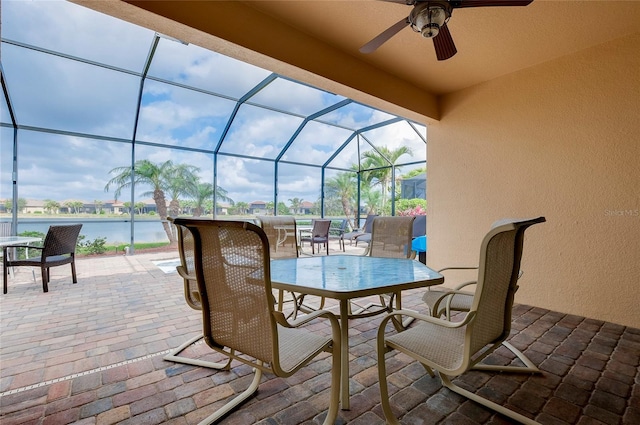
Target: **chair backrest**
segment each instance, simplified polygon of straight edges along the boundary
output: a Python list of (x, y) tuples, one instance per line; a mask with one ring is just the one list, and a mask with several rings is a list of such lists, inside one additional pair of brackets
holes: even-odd
[(481, 247), (477, 286), (470, 313), (474, 315), (472, 322), (467, 328), (467, 359), (472, 356), (488, 344), (498, 344), (508, 337), (510, 332), (512, 307), (517, 286), (523, 247), (524, 231), (532, 225), (546, 221), (543, 216), (535, 219), (517, 220), (507, 220), (495, 224), (483, 240)]
[[(200, 311), (202, 307), (200, 294), (198, 290), (196, 273), (195, 268), (195, 246), (193, 236), (190, 230), (185, 226), (174, 223), (177, 230), (178, 249), (180, 257), (180, 264), (177, 268), (177, 271), (184, 280), (184, 294), (187, 304), (192, 308)], [(175, 221), (170, 216), (169, 221)]]
[(403, 258), (407, 258), (411, 257), (411, 240), (412, 242), (414, 216), (386, 216), (384, 217), (376, 217), (373, 221), (370, 243), (369, 241), (368, 255), (374, 257)]
[(334, 223), (332, 220), (332, 226), (330, 226), (329, 233), (330, 235), (337, 236), (343, 235), (345, 232), (348, 224), (348, 220), (346, 219), (342, 219), (339, 225), (333, 225)]
[(83, 224), (74, 224), (72, 225), (54, 225), (50, 226), (43, 243), (42, 258), (58, 255), (70, 254), (74, 256), (76, 248), (77, 240)]
[(413, 225), (413, 238), (427, 235), (426, 234), (426, 215), (416, 215), (415, 218)]
[(11, 222), (0, 222), (0, 237), (4, 237), (11, 236), (11, 226), (12, 226)]
[(203, 324), (203, 334), (206, 342), (211, 346), (225, 346), (269, 363), (277, 361), (277, 330), (273, 313), (272, 290), (270, 276), (269, 242), (265, 233), (260, 227), (247, 222), (235, 221), (199, 220), (176, 218), (174, 223), (187, 227), (193, 235), (195, 251), (195, 266), (198, 287), (202, 300)]
[(313, 219), (312, 238), (328, 238), (330, 226), (331, 226), (331, 220), (325, 219)]
[(372, 233), (372, 228), (374, 219), (379, 216), (375, 214), (368, 214), (365, 220), (365, 223), (363, 227), (363, 232), (368, 233)]
[(293, 258), (298, 257), (298, 252), (296, 234), (297, 230), (295, 217), (291, 216), (258, 216), (258, 224), (263, 230), (269, 241), (270, 251), (269, 251), (271, 258)]

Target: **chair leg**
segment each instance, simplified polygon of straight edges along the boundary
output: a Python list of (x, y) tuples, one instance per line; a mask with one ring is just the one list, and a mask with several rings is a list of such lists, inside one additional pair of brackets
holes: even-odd
[(5, 263), (3, 266), (3, 293), (6, 294), (8, 289), (7, 283), (8, 277), (8, 267), (5, 261)]
[(443, 385), (455, 392), (467, 398), (485, 406), (524, 425), (540, 425), (539, 423), (531, 419), (513, 411), (507, 408), (460, 387), (452, 383), (449, 377), (441, 373), (439, 373)]
[(76, 270), (75, 265), (75, 261), (72, 261), (71, 264), (72, 276), (72, 280), (73, 284), (76, 284), (77, 282)]
[(42, 283), (43, 287), (43, 292), (48, 292), (48, 283), (49, 273), (49, 269), (43, 266), (41, 268)]
[(218, 363), (203, 361), (204, 360), (193, 359), (186, 357), (178, 356), (178, 354), (188, 347), (192, 345), (204, 337), (200, 334), (192, 338), (173, 350), (163, 358), (164, 360), (179, 363), (221, 370), (229, 370), (232, 359), (230, 356), (226, 363)]
[(471, 368), (475, 370), (481, 370), (505, 372), (528, 373), (540, 373), (538, 367), (519, 350), (507, 341), (503, 341), (502, 345), (516, 355), (520, 361), (525, 365), (523, 366), (503, 366), (499, 365), (477, 364)]
[(390, 403), (388, 389), (386, 370), (386, 365), (385, 354), (386, 350), (384, 338), (384, 334), (381, 335), (379, 330), (377, 341), (378, 372), (379, 378), (379, 387), (381, 399), (381, 404), (384, 416), (388, 425), (400, 425), (393, 413)]
[(254, 394), (257, 390), (261, 379), (262, 373), (261, 369), (256, 368), (254, 378), (249, 386), (246, 390), (209, 416), (197, 424), (200, 425), (210, 425), (230, 412)]

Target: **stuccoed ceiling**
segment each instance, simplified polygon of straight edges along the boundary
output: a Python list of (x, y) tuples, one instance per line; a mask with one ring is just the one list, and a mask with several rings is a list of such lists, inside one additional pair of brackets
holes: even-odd
[(379, 33), (409, 14), (412, 7), (390, 1), (372, 0), (335, 1), (331, 0), (303, 1), (118, 1), (73, 0), (86, 6), (257, 65), (408, 118), (420, 120), (439, 119), (438, 97), (508, 74), (640, 31), (640, 1), (593, 1), (537, 0), (525, 7), (491, 7), (455, 9), (448, 25), (458, 50), (457, 55), (446, 61), (437, 62), (432, 43), (407, 27), (372, 54), (361, 54), (358, 49)]

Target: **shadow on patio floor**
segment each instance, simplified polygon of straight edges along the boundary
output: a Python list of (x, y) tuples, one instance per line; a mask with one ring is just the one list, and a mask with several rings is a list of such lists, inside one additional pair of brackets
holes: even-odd
[[(175, 273), (165, 273), (153, 262), (177, 259), (177, 251), (127, 256), (85, 258), (78, 260), (78, 284), (73, 285), (65, 267), (52, 269), (50, 293), (42, 293), (40, 282), (34, 283), (29, 269), (21, 269), (9, 283), (9, 293), (1, 297), (0, 380), (0, 422), (4, 425), (28, 423), (63, 424), (149, 424), (153, 423), (196, 424), (232, 394), (243, 390), (251, 379), (249, 367), (237, 364), (228, 373), (166, 362), (162, 355), (199, 332), (201, 316), (184, 303), (181, 278)], [(543, 374), (527, 375), (472, 372), (455, 381), (459, 384), (544, 424), (640, 424), (640, 330), (522, 305), (515, 306), (511, 341), (539, 366)], [(469, 424), (510, 423), (504, 418), (443, 388), (438, 378), (430, 378), (420, 365), (397, 353), (389, 363), (392, 405), (403, 424)], [(327, 409), (330, 359), (322, 356), (288, 380), (266, 375), (256, 396), (220, 424), (318, 424)], [(340, 423), (375, 425), (384, 423), (379, 400), (374, 336), (380, 319), (359, 320), (350, 326), (351, 410), (339, 412)], [(421, 300), (422, 289), (403, 293), (404, 307), (426, 312)], [(203, 343), (190, 349), (192, 355), (215, 358)], [(509, 353), (498, 349), (491, 360), (498, 361)], [(321, 333), (327, 326), (321, 320), (311, 323)]]

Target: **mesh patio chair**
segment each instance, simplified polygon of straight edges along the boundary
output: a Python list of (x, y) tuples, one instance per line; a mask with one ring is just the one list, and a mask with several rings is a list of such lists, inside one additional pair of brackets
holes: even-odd
[[(476, 285), (477, 281), (473, 280), (464, 282), (459, 284), (452, 288), (445, 287), (440, 285), (442, 287), (429, 287), (423, 296), (423, 300), (427, 305), (433, 317), (441, 317), (443, 314), (450, 321), (452, 312), (467, 312), (471, 309), (474, 293), (469, 290), (471, 286)], [(478, 266), (459, 266), (455, 267), (445, 267), (437, 271), (443, 273), (448, 271), (477, 270)], [(498, 220), (491, 225), (491, 230), (505, 223), (505, 220)], [(519, 276), (523, 273), (519, 270)]]
[(317, 219), (313, 221), (313, 227), (311, 231), (309, 236), (300, 236), (300, 243), (302, 248), (303, 242), (310, 242), (312, 249), (312, 254), (315, 254), (315, 244), (317, 244), (319, 253), (320, 253), (320, 244), (324, 244), (326, 248), (326, 254), (329, 255), (329, 231), (331, 224), (331, 220)]
[(344, 238), (350, 241), (350, 245), (353, 245), (354, 240), (356, 243), (356, 247), (360, 237), (365, 237), (361, 240), (368, 240), (371, 234), (372, 229), (373, 221), (378, 215), (374, 214), (370, 214), (366, 217), (364, 225), (360, 228), (354, 230), (345, 234)]
[[(290, 377), (323, 351), (332, 352), (332, 364), (329, 409), (324, 421), (325, 425), (333, 424), (337, 417), (339, 402), (340, 378), (340, 329), (338, 321), (332, 313), (322, 310), (312, 313), (292, 322), (287, 321), (282, 312), (274, 309), (270, 276), (269, 242), (264, 231), (259, 227), (248, 222), (185, 219), (177, 218), (175, 224), (187, 227), (193, 236), (195, 250), (194, 261), (203, 315), (203, 331), (205, 342), (213, 350), (254, 368), (255, 376), (247, 389), (203, 420), (200, 424), (211, 424), (226, 415), (257, 391), (263, 371), (282, 377)], [(330, 335), (312, 332), (300, 326), (320, 317), (328, 319), (331, 326)]]
[[(188, 306), (195, 310), (202, 311), (202, 306), (201, 297), (198, 288), (195, 267), (195, 249), (193, 236), (188, 228), (174, 223), (177, 230), (178, 249), (180, 257), (180, 265), (176, 267), (178, 274), (183, 278), (184, 284), (184, 296)], [(164, 360), (184, 364), (223, 370), (227, 370), (230, 368), (231, 358), (225, 363), (215, 363), (178, 355), (183, 351), (189, 347), (197, 343), (205, 337), (200, 333), (169, 352), (164, 358)], [(169, 217), (168, 220), (174, 222), (173, 218)]]
[[(44, 242), (42, 247), (37, 247), (30, 245), (12, 245), (3, 247), (3, 293), (7, 293), (8, 268), (27, 266), (39, 267), (41, 271), (43, 292), (48, 292), (48, 285), (50, 278), (50, 268), (70, 264), (72, 273), (72, 280), (73, 284), (77, 283), (75, 263), (75, 253), (77, 240), (83, 224), (76, 224), (72, 225), (56, 225), (50, 227), (45, 237)], [(8, 251), (17, 248), (23, 248), (40, 251), (40, 256), (24, 259), (8, 258)]]
[[(258, 216), (256, 224), (262, 228), (266, 235), (269, 241), (269, 252), (270, 258), (274, 260), (298, 257), (300, 251), (297, 240), (297, 226), (295, 217), (291, 216)], [(285, 301), (284, 298), (284, 291), (278, 289), (278, 310), (283, 311)], [(291, 294), (292, 298), (289, 302), (293, 302), (293, 309), (292, 316), (296, 317), (298, 313), (297, 309), (298, 305), (296, 294)]]
[[(385, 353), (392, 350), (397, 350), (419, 361), (431, 376), (435, 377), (433, 370), (437, 371), (443, 384), (452, 391), (479, 403), (516, 421), (526, 424), (537, 424), (533, 420), (456, 385), (451, 380), (471, 369), (533, 373), (539, 372), (538, 368), (521, 352), (505, 340), (510, 334), (512, 309), (518, 278), (523, 246), (524, 232), (529, 226), (546, 221), (543, 216), (535, 219), (514, 220), (496, 227), (485, 236), (481, 248), (476, 292), (470, 310), (462, 321), (453, 322), (405, 310), (395, 311), (383, 319), (378, 329), (377, 344), (379, 378), (382, 406), (387, 424), (399, 424), (392, 411), (388, 392)], [(522, 362), (523, 366), (477, 364), (502, 344)], [(402, 332), (385, 335), (387, 322), (397, 315), (413, 316), (420, 323)]]
[[(388, 216), (383, 217), (377, 217), (373, 220), (371, 234), (371, 239), (364, 255), (375, 257), (394, 258), (414, 258), (416, 253), (411, 250), (411, 240), (412, 242), (414, 216)], [(401, 295), (399, 292), (380, 295), (380, 304), (370, 303), (364, 306), (359, 306), (356, 302), (352, 302), (351, 307), (356, 306), (356, 310), (352, 312), (352, 317), (366, 317), (393, 311), (394, 300), (397, 309), (401, 309)], [(399, 329), (408, 325), (408, 322), (404, 323), (393, 321)]]
[(270, 258), (274, 259), (283, 258), (294, 258), (298, 256), (297, 230), (295, 218), (292, 216), (258, 216), (256, 224), (262, 228), (268, 237), (270, 245)]

